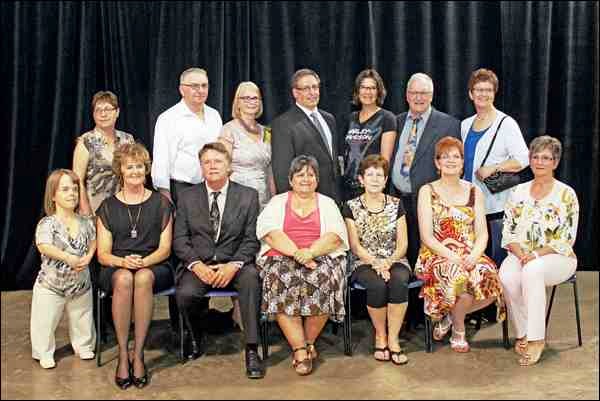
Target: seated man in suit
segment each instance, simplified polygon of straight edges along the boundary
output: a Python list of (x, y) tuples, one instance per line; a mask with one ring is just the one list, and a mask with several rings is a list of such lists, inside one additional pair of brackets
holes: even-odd
[(256, 190), (241, 185), (229, 180), (231, 157), (222, 143), (208, 143), (199, 151), (199, 156), (204, 182), (185, 189), (181, 193), (178, 201), (173, 243), (173, 248), (178, 258), (182, 261), (176, 275), (176, 293), (177, 303), (184, 316), (185, 322), (191, 334), (191, 352), (187, 358), (194, 359), (200, 355), (199, 339), (191, 324), (193, 315), (205, 294), (213, 288), (233, 288), (238, 291), (242, 319), (246, 341), (246, 375), (250, 378), (264, 378), (264, 369), (257, 351), (258, 337), (258, 320), (261, 290), (258, 273), (255, 267), (255, 257), (259, 249), (259, 243), (256, 237), (256, 222), (259, 209), (258, 194)]
[(335, 117), (331, 114), (318, 108), (320, 97), (320, 79), (315, 71), (308, 69), (300, 69), (293, 74), (291, 81), (291, 88), (295, 103), (289, 110), (275, 118), (271, 124), (272, 130), (271, 146), (272, 150), (272, 168), (277, 193), (287, 192), (290, 188), (288, 177), (288, 171), (292, 160), (299, 155), (311, 155), (316, 159), (320, 168), (320, 179), (317, 191), (335, 200), (339, 203), (341, 198), (338, 184), (339, 180), (337, 134)]

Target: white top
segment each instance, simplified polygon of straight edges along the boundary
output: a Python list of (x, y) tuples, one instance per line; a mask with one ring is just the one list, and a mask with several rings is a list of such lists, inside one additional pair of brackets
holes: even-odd
[[(339, 248), (329, 254), (332, 258), (343, 254), (349, 250), (349, 246), (347, 230), (343, 218), (337, 205), (334, 200), (322, 194), (317, 193), (317, 199), (320, 217), (320, 231), (321, 235), (328, 232), (335, 234), (343, 241)], [(272, 248), (265, 242), (264, 237), (272, 231), (277, 230), (283, 230), (288, 192), (284, 192), (273, 197), (258, 217), (256, 229), (257, 237), (261, 242), (261, 248), (258, 255), (259, 258)]]
[(509, 243), (517, 243), (531, 252), (548, 245), (558, 253), (568, 257), (575, 257), (573, 247), (577, 233), (579, 213), (579, 203), (575, 192), (570, 186), (555, 179), (551, 193), (539, 200), (534, 199), (530, 194), (532, 181), (521, 184), (508, 191), (510, 195), (506, 205), (502, 241), (502, 247), (506, 248)]
[[(507, 116), (499, 130), (493, 147), (486, 161), (486, 165), (494, 165), (505, 161), (509, 159), (514, 159), (518, 161), (524, 169), (529, 165), (529, 152), (521, 131), (517, 123), (513, 118), (497, 109), (496, 118), (489, 129), (485, 132), (477, 144), (473, 161), (473, 176), (471, 180), (476, 185), (483, 191), (485, 198), (485, 202), (486, 214), (490, 214), (500, 212), (504, 210), (504, 206), (509, 195), (509, 191), (507, 190), (494, 194), (491, 193), (482, 181), (478, 180), (475, 176), (475, 172), (479, 169), (490, 145), (499, 123), (504, 116)], [(461, 135), (463, 144), (474, 121), (476, 114), (461, 122)]]
[(204, 104), (204, 120), (201, 120), (182, 100), (164, 112), (157, 118), (154, 135), (153, 150), (153, 160), (151, 172), (153, 184), (156, 189), (170, 189), (170, 179), (196, 184), (203, 180), (198, 157), (198, 152), (205, 144), (217, 141), (222, 125), (222, 120), (218, 110)]
[(324, 130), (325, 134), (327, 138), (329, 150), (330, 154), (331, 154), (333, 148), (332, 145), (332, 134), (329, 126), (321, 114), (318, 110), (318, 108), (313, 109), (315, 110), (310, 110), (304, 107), (297, 103), (296, 104), (308, 117), (310, 121), (314, 124), (313, 121), (312, 114), (315, 112), (320, 123)]

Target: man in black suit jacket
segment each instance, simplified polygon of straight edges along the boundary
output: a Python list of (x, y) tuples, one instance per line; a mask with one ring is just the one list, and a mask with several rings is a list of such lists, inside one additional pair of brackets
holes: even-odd
[(188, 358), (195, 359), (200, 355), (199, 341), (192, 324), (192, 317), (205, 294), (213, 288), (234, 288), (239, 294), (240, 307), (246, 340), (246, 373), (249, 378), (263, 378), (264, 369), (257, 351), (258, 337), (258, 320), (261, 290), (258, 271), (255, 267), (255, 258), (259, 248), (259, 243), (256, 237), (256, 222), (259, 209), (258, 194), (256, 190), (241, 185), (229, 180), (231, 157), (222, 143), (209, 143), (203, 147), (199, 154), (204, 182), (185, 189), (179, 195), (173, 242), (173, 248), (177, 256), (181, 261), (176, 274), (176, 296), (178, 306), (182, 312), (192, 338), (192, 349)]
[(296, 103), (288, 110), (274, 119), (271, 126), (272, 130), (272, 167), (277, 193), (281, 193), (289, 190), (288, 173), (291, 161), (298, 155), (309, 155), (315, 157), (319, 164), (320, 176), (318, 192), (328, 196), (339, 202), (340, 198), (336, 120), (333, 115), (317, 107), (320, 99), (320, 79), (316, 72), (309, 69), (301, 69), (294, 73), (291, 81), (292, 93)]

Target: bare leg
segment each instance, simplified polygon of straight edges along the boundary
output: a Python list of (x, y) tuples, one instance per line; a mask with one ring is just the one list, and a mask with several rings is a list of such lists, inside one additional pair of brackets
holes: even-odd
[[(384, 349), (388, 347), (388, 337), (386, 323), (388, 316), (388, 307), (374, 308), (367, 305), (367, 309), (373, 324), (375, 331), (375, 348)], [(375, 350), (374, 355), (375, 359), (383, 361), (389, 360), (389, 351)]]
[(408, 302), (398, 304), (388, 304), (387, 311), (388, 319), (387, 317), (388, 325), (388, 344), (391, 351), (395, 352), (399, 352), (401, 349), (399, 342), (399, 335), (404, 318), (408, 307)]
[(129, 331), (131, 320), (133, 289), (133, 274), (129, 271), (125, 269), (118, 269), (112, 276), (113, 291), (112, 308), (112, 312), (119, 352), (119, 359), (117, 372), (117, 376), (122, 379), (129, 377), (128, 341)]
[(154, 274), (151, 269), (141, 269), (135, 274), (134, 281), (134, 301), (135, 337), (133, 367), (134, 376), (138, 378), (144, 376), (145, 372), (144, 361), (144, 349), (145, 341), (151, 321), (153, 310), (153, 292)]
[[(292, 350), (304, 347), (306, 346), (306, 338), (305, 338), (303, 325), (301, 317), (286, 315), (282, 313), (276, 314), (276, 319), (288, 342), (292, 349)], [(294, 357), (297, 360), (303, 360), (307, 358), (307, 354), (306, 349), (296, 351)]]
[(473, 302), (470, 308), (467, 312), (468, 315), (468, 313), (472, 313), (478, 310), (480, 310), (484, 308), (493, 303), (496, 299), (496, 297), (491, 297), (493, 298), (489, 298), (477, 301), (473, 301)]
[(470, 311), (473, 304), (473, 296), (466, 294), (461, 294), (459, 298), (451, 312), (452, 320), (453, 325), (455, 330), (460, 332), (464, 332), (465, 328), (464, 321), (466, 314)]

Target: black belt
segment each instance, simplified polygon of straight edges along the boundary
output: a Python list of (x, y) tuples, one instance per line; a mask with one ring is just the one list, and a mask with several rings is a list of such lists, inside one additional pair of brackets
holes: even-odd
[(499, 212), (488, 214), (486, 216), (486, 220), (489, 221), (497, 220), (505, 218), (504, 217), (504, 212), (502, 211), (500, 212)]

